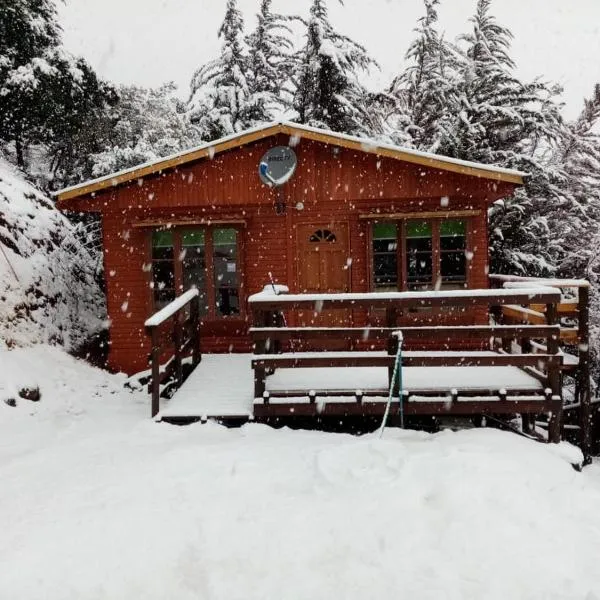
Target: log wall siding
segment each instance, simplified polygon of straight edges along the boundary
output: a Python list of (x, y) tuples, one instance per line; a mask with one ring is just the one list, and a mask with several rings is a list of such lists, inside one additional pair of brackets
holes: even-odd
[[(277, 194), (260, 183), (257, 172), (259, 159), (269, 147), (290, 142), (287, 137), (266, 140), (190, 165), (89, 198), (74, 201), (69, 208), (102, 212), (104, 249), (111, 345), (109, 363), (112, 368), (132, 373), (146, 368), (150, 347), (142, 324), (152, 311), (149, 269), (151, 228), (133, 226), (143, 221), (163, 221), (187, 219), (242, 219), (246, 223), (240, 226), (241, 252), (238, 261), (243, 277), (242, 301), (269, 282), (269, 274), (295, 291), (297, 273), (296, 226), (301, 223), (348, 223), (350, 235), (350, 271), (351, 291), (369, 292), (371, 284), (369, 221), (359, 216), (378, 212), (382, 214), (462, 210), (477, 210), (477, 215), (468, 219), (468, 246), (474, 253), (469, 265), (469, 287), (487, 288), (487, 208), (490, 202), (513, 192), (514, 185), (440, 171), (303, 140), (296, 148), (298, 167), (292, 181), (282, 189), (287, 206), (287, 215), (276, 215), (273, 206)], [(248, 316), (225, 319), (202, 325), (202, 352), (249, 351), (251, 345), (247, 334)], [(465, 315), (465, 321), (481, 320), (483, 315)], [(450, 197), (449, 205), (441, 206), (441, 196)], [(294, 208), (300, 201), (304, 210)], [(355, 319), (365, 318), (357, 312)]]

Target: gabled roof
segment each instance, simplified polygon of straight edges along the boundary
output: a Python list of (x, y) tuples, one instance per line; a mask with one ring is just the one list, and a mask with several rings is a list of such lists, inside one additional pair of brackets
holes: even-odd
[(284, 121), (267, 124), (240, 132), (155, 161), (149, 162), (70, 187), (54, 193), (58, 203), (117, 186), (188, 163), (207, 157), (211, 158), (216, 154), (279, 134), (284, 134), (377, 155), (423, 166), (460, 174), (516, 184), (522, 184), (525, 173), (515, 170), (457, 159), (383, 143), (377, 141), (343, 134), (291, 122)]

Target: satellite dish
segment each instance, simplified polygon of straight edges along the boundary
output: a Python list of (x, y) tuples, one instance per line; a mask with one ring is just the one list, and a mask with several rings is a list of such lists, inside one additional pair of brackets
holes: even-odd
[(284, 146), (277, 146), (266, 152), (259, 163), (259, 175), (262, 182), (270, 187), (279, 187), (286, 183), (293, 175), (296, 169), (297, 163), (297, 158), (295, 153), (290, 147)]

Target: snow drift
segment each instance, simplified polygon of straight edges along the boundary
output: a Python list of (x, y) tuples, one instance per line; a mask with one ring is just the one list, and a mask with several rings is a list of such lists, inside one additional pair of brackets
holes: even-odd
[(76, 233), (76, 226), (57, 210), (50, 199), (26, 180), (24, 175), (0, 157), (0, 347), (12, 347), (44, 342), (61, 344), (70, 349), (76, 346), (90, 334), (100, 329), (105, 318), (104, 298), (96, 277), (97, 261)]

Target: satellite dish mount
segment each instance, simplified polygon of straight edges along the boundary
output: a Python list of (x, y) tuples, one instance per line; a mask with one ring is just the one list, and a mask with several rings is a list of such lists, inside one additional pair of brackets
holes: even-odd
[(262, 182), (266, 185), (277, 190), (277, 198), (275, 202), (275, 213), (282, 216), (286, 211), (286, 205), (283, 193), (282, 186), (290, 180), (296, 170), (297, 162), (297, 158), (295, 153), (290, 147), (284, 146), (277, 146), (266, 152), (261, 159), (259, 165), (259, 176)]

